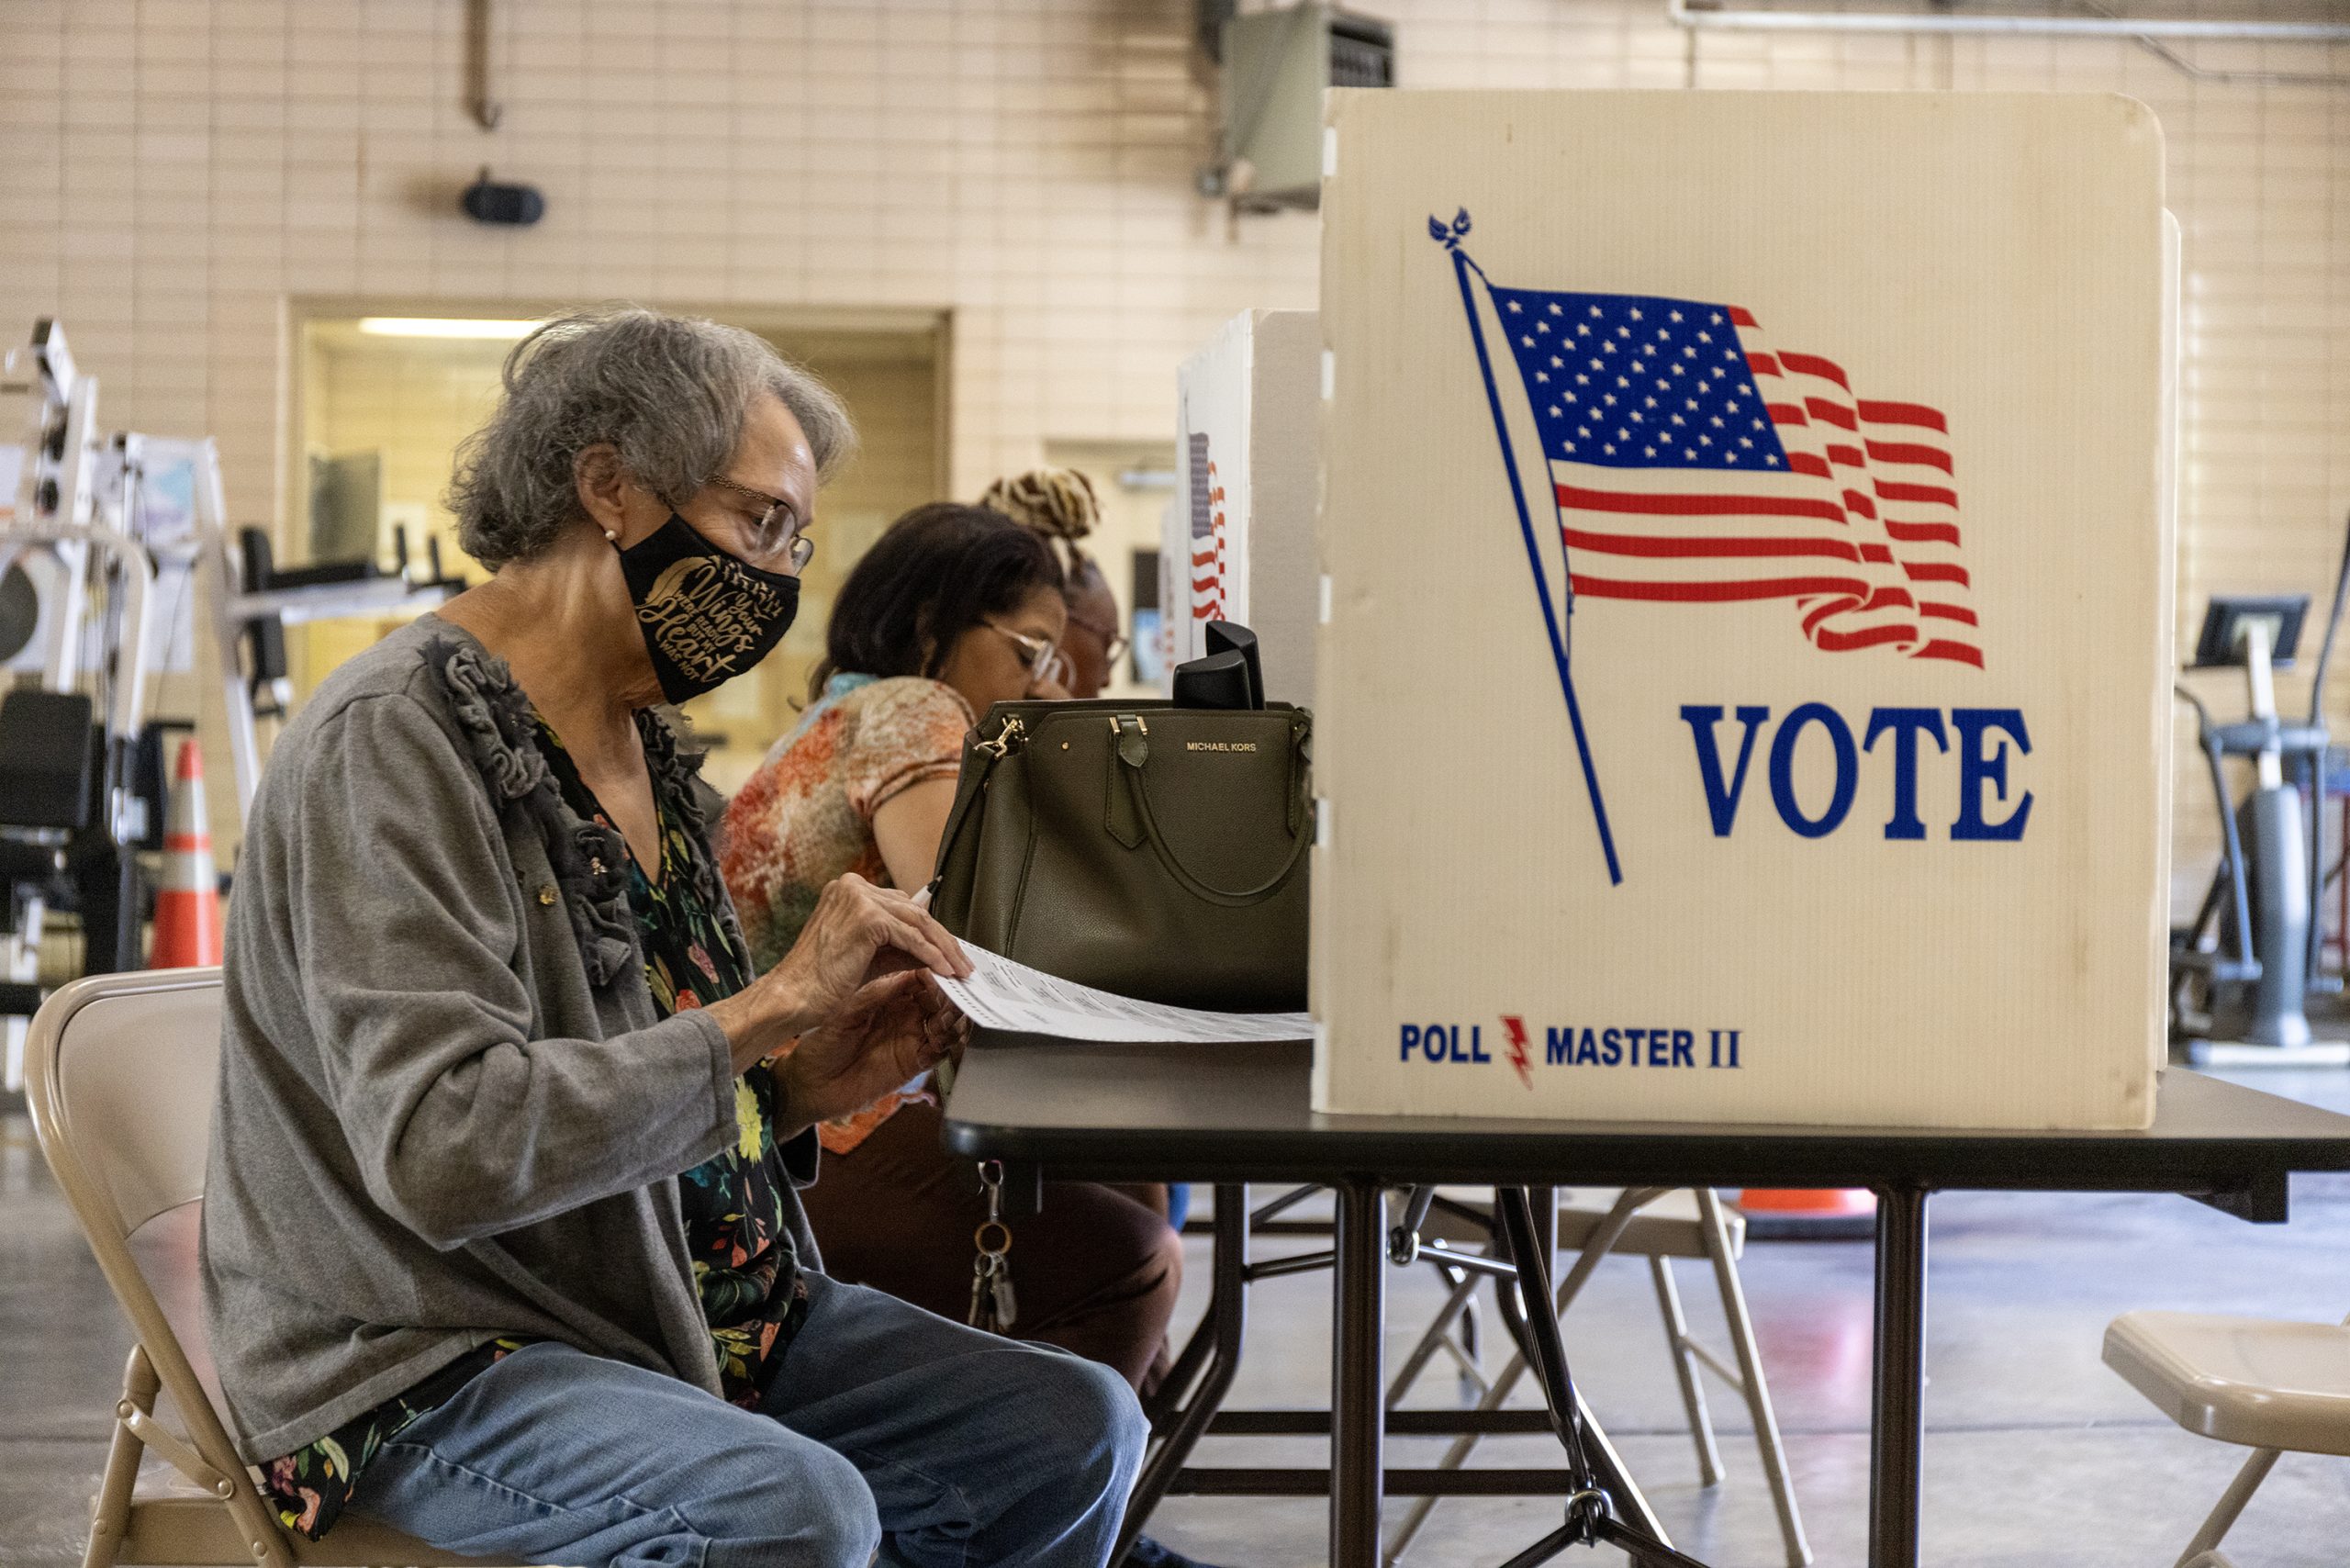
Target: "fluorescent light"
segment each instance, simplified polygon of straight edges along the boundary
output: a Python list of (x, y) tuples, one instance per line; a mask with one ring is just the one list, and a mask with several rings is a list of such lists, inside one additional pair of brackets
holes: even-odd
[(453, 339), (520, 340), (543, 323), (538, 320), (465, 318), (370, 317), (359, 319), (358, 330), (364, 334), (401, 337)]

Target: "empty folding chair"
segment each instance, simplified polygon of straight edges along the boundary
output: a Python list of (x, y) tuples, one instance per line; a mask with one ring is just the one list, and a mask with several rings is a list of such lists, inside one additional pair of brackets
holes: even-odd
[(2182, 1428), (2203, 1437), (2252, 1448), (2253, 1452), (2182, 1554), (2177, 1568), (2233, 1568), (2218, 1546), (2284, 1450), (2350, 1456), (2350, 1319), (2336, 1325), (2142, 1310), (2121, 1316), (2108, 1327), (2102, 1350), (2105, 1362)]
[[(1806, 1568), (1809, 1552), (1737, 1267), (1744, 1238), (1744, 1217), (1709, 1189), (1561, 1189), (1556, 1244), (1580, 1254), (1557, 1288), (1555, 1309), (1562, 1317), (1603, 1259), (1612, 1251), (1647, 1258), (1672, 1360), (1696, 1449), (1702, 1483), (1710, 1487), (1722, 1478), (1719, 1455), (1699, 1372), (1712, 1371), (1747, 1405), (1790, 1568)], [(1485, 1250), (1490, 1249), (1492, 1204), (1488, 1190), (1440, 1188), (1419, 1230), (1424, 1240), (1447, 1248)], [(1734, 1367), (1691, 1334), (1670, 1260), (1701, 1259), (1709, 1264), (1729, 1332)], [(1393, 1406), (1450, 1333), (1451, 1323), (1474, 1290), (1474, 1275), (1455, 1289), (1415, 1350), (1407, 1356), (1388, 1398)], [(1521, 1355), (1485, 1384), (1478, 1409), (1499, 1409), (1527, 1368)], [(1391, 1563), (1400, 1558), (1438, 1499), (1419, 1499), (1395, 1532), (1388, 1551)], [(1473, 1435), (1456, 1439), (1439, 1468), (1459, 1468), (1479, 1439)]]
[[(366, 1518), (348, 1515), (319, 1543), (283, 1532), (251, 1472), (237, 1458), (225, 1426), (196, 1296), (196, 1247), (220, 1030), (220, 974), (213, 968), (92, 976), (62, 989), (41, 1005), (28, 1034), (28, 1102), (39, 1143), (138, 1339), (130, 1356), (83, 1565), (161, 1564), (276, 1568), (427, 1568), (479, 1562), (441, 1552)], [(141, 1459), (151, 1452), (175, 1473), (159, 1483), (140, 1477)]]

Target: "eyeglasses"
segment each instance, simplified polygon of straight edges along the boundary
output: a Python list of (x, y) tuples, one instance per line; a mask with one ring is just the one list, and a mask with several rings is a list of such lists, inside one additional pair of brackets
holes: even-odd
[(1102, 642), (1104, 662), (1113, 666), (1130, 644), (1130, 638), (1113, 623), (1106, 626), (1071, 615), (1069, 619), (1069, 624), (1091, 633)]
[(1023, 668), (1033, 678), (1041, 680), (1060, 680), (1066, 674), (1066, 664), (1053, 641), (1031, 636), (990, 622), (982, 622), (982, 625), (1004, 636), (1016, 645)]
[(772, 560), (778, 555), (788, 556), (789, 573), (796, 575), (802, 571), (812, 557), (815, 546), (813, 539), (802, 531), (803, 523), (791, 503), (721, 476), (709, 480), (710, 486), (739, 495), (755, 510), (756, 517), (754, 549), (762, 560)]

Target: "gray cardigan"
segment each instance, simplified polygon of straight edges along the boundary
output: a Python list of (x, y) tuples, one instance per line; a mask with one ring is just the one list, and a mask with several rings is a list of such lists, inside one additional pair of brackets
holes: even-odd
[[(207, 1330), (243, 1458), (263, 1463), (331, 1431), (494, 1336), (540, 1337), (669, 1373), (716, 1393), (717, 1368), (684, 1239), (676, 1179), (737, 1137), (731, 1050), (718, 1025), (696, 1010), (655, 1021), (612, 834), (565, 809), (530, 734), (530, 710), (503, 665), (453, 624), (428, 615), (334, 672), (276, 743), (242, 846), (228, 923), (222, 1052), (203, 1222), (201, 1272)], [(643, 726), (655, 788), (707, 833), (697, 778), (656, 720)], [(813, 1133), (784, 1150), (795, 1182), (814, 1178)], [(786, 1201), (799, 1259), (816, 1259), (795, 1199)], [(691, 874), (716, 881), (706, 857)]]

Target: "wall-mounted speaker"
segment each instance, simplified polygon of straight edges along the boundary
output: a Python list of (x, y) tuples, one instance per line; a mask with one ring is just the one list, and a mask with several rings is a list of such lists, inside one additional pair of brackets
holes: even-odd
[(545, 211), (544, 197), (534, 185), (493, 182), (486, 166), (476, 181), (464, 191), (461, 205), (467, 215), (481, 223), (525, 226), (537, 222)]

